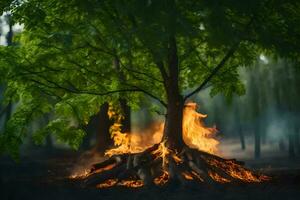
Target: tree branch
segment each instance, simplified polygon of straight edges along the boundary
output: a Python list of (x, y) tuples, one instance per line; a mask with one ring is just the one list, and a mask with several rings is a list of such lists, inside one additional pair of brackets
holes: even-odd
[(220, 62), (211, 72), (207, 78), (201, 83), (199, 87), (198, 87), (193, 91), (184, 97), (184, 101), (186, 100), (203, 89), (206, 84), (215, 76), (218, 72), (226, 63), (229, 59), (234, 53), (238, 47), (240, 43), (240, 41), (239, 41), (232, 46), (227, 53)]
[(144, 89), (140, 88), (137, 86), (132, 85), (124, 83), (127, 85), (133, 87), (149, 96), (150, 97), (156, 100), (161, 103), (164, 107), (167, 107), (167, 103), (165, 102), (161, 99), (154, 95), (150, 92), (149, 92)]
[(243, 41), (244, 37), (244, 35), (250, 30), (248, 30), (251, 26), (255, 19), (256, 15), (253, 15), (250, 20), (245, 27), (244, 31), (243, 32), (237, 41), (231, 47), (223, 58), (219, 63), (211, 72), (205, 80), (193, 91), (184, 97), (184, 101), (185, 101), (192, 96), (202, 90), (207, 83), (213, 78), (226, 63), (228, 61), (238, 48), (241, 42)]
[(146, 77), (147, 77), (152, 80), (160, 83), (163, 83), (163, 81), (156, 78), (146, 73), (136, 70), (129, 68), (126, 67), (126, 66), (121, 63), (125, 70), (126, 70), (130, 72), (145, 76)]

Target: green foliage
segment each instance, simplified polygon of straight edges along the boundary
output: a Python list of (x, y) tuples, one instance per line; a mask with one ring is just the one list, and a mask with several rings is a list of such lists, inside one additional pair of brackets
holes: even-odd
[(44, 140), (45, 137), (50, 133), (54, 135), (59, 142), (65, 143), (75, 149), (78, 149), (85, 134), (84, 130), (81, 129), (76, 126), (78, 125), (71, 123), (73, 122), (68, 119), (64, 119), (60, 118), (58, 119), (52, 120), (47, 126), (39, 130), (33, 134), (34, 141), (38, 144), (42, 144)]
[[(300, 35), (300, 3), (295, 1), (263, 0), (244, 1), (232, 0), (223, 1), (211, 0), (192, 1), (160, 0), (99, 0), (28, 0), (18, 4), (11, 4), (10, 8), (14, 21), (24, 24), (25, 29), (18, 38), (19, 46), (0, 48), (0, 74), (4, 76), (7, 87), (6, 94), (7, 102), (11, 100), (18, 102), (17, 109), (7, 126), (7, 131), (1, 135), (1, 150), (16, 153), (18, 145), (22, 142), (26, 126), (33, 120), (40, 116), (51, 113), (53, 117), (48, 125), (33, 135), (40, 144), (48, 133), (55, 134), (58, 139), (77, 148), (83, 135), (82, 129), (92, 115), (98, 112), (101, 104), (108, 101), (112, 102), (120, 98), (127, 99), (130, 106), (136, 109), (150, 97), (165, 105), (167, 101), (166, 82), (159, 66), (161, 63), (165, 69), (169, 64), (170, 38), (175, 38), (179, 65), (179, 85), (181, 94), (186, 94), (203, 83), (212, 86), (211, 95), (222, 93), (229, 99), (236, 93), (243, 96), (245, 89), (239, 78), (238, 68), (242, 66), (249, 66), (255, 63), (261, 52), (267, 52), (271, 55), (299, 59)], [(7, 8), (11, 1), (3, 1), (0, 8)], [(221, 66), (213, 76), (209, 78), (218, 66)], [(167, 74), (171, 73), (166, 69)]]

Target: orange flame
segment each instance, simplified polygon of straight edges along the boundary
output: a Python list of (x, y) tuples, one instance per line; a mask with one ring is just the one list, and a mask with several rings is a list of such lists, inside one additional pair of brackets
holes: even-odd
[(109, 179), (104, 182), (97, 185), (96, 188), (108, 188), (114, 186), (118, 181), (118, 179)]
[[(229, 160), (219, 161), (216, 159), (206, 159), (206, 162), (209, 163), (209, 164), (221, 169), (231, 176), (231, 177), (239, 179), (244, 182), (258, 182), (270, 180), (271, 179), (267, 176), (262, 175), (260, 176), (255, 175), (254, 173), (238, 164), (237, 164), (233, 161)], [(214, 179), (213, 175), (210, 174), (210, 176)]]
[(183, 177), (188, 180), (193, 180), (194, 179), (192, 175), (188, 172), (182, 172)]
[(202, 119), (207, 117), (207, 115), (202, 114), (196, 111), (197, 107), (197, 103), (190, 103), (192, 102), (185, 104), (185, 106), (183, 114), (183, 139), (186, 144), (190, 147), (193, 148), (213, 154), (216, 154), (218, 150), (217, 146), (219, 143), (215, 138), (214, 140), (213, 135), (217, 132), (216, 128), (213, 128), (205, 127), (202, 121)]
[[(111, 136), (114, 141), (115, 148), (106, 151), (105, 155), (110, 156), (119, 154), (130, 153), (137, 153), (141, 152), (155, 144), (160, 143), (163, 135), (164, 122), (155, 124), (150, 130), (147, 130), (143, 133), (121, 133), (121, 121), (123, 118), (123, 116), (119, 114), (110, 106), (108, 113), (109, 117), (114, 119), (115, 123), (111, 127)], [(202, 119), (208, 116), (196, 111), (197, 107), (197, 103), (192, 103), (190, 102), (185, 105), (183, 112), (183, 140), (189, 147), (193, 148), (213, 154), (217, 153), (217, 146), (219, 143), (216, 139), (212, 138), (217, 131), (216, 128), (212, 128), (204, 126)]]
[(220, 183), (228, 183), (231, 181), (227, 179), (214, 172), (210, 171), (208, 173), (211, 178)]
[(142, 180), (123, 180), (125, 181), (121, 181), (118, 185), (132, 188), (138, 188), (143, 186), (144, 184)]
[(164, 170), (162, 174), (163, 175), (159, 175), (161, 176), (155, 178), (154, 181), (154, 182), (156, 185), (160, 185), (160, 186), (164, 185), (168, 182), (169, 178), (169, 174), (168, 171)]
[(168, 160), (167, 157), (170, 153), (170, 151), (166, 146), (166, 140), (162, 141), (164, 142), (161, 142), (156, 150), (152, 152), (155, 155), (157, 155), (156, 158), (161, 158), (162, 160), (162, 166), (164, 169), (166, 165)]

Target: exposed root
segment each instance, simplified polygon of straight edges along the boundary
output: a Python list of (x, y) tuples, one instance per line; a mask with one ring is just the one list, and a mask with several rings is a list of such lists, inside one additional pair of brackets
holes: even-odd
[(252, 183), (270, 180), (270, 177), (257, 174), (244, 167), (242, 162), (237, 161), (234, 159), (226, 159), (204, 152), (189, 148), (185, 148), (182, 152), (178, 153), (166, 148), (163, 142), (149, 148), (143, 152), (134, 154), (128, 154), (116, 155), (101, 163), (94, 164), (91, 168), (90, 172), (84, 177), (81, 177), (83, 181), (83, 186), (95, 186), (99, 188), (105, 188), (115, 186), (122, 186), (132, 188), (153, 185), (162, 186), (176, 182), (184, 184), (192, 182), (200, 184), (213, 184), (236, 183)]

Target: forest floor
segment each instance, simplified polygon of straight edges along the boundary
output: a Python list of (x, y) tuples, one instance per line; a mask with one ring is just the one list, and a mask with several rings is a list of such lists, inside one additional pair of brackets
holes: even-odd
[(67, 179), (71, 171), (78, 162), (78, 153), (66, 151), (57, 151), (47, 155), (40, 153), (22, 157), (20, 162), (16, 163), (7, 157), (0, 158), (0, 199), (3, 200), (51, 200), (66, 200), (89, 199), (98, 200), (103, 199), (107, 200), (118, 199), (142, 200), (169, 199), (177, 200), (182, 199), (194, 200), (192, 199), (207, 199), (211, 200), (216, 199), (235, 199), (239, 200), (250, 199), (260, 200), (261, 199), (281, 200), (300, 199), (300, 156), (292, 160), (281, 157), (266, 158), (258, 160), (246, 160), (247, 166), (253, 169), (261, 171), (274, 177), (270, 183), (237, 185), (228, 184), (213, 186), (192, 186), (180, 187), (131, 189), (125, 188), (100, 189), (92, 188), (81, 188), (77, 182)]

